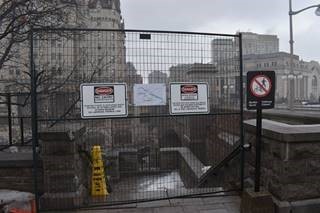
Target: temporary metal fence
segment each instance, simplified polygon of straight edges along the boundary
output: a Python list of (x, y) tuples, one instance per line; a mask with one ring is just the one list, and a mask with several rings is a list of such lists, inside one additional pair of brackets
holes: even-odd
[[(37, 199), (40, 209), (53, 209), (74, 208), (98, 205), (108, 205), (180, 197), (196, 196), (242, 190), (243, 182), (243, 134), (242, 130), (243, 96), (241, 53), (241, 34), (236, 35), (182, 32), (124, 30), (77, 29), (34, 29), (31, 33), (31, 56), (33, 139), (35, 162), (42, 161), (43, 172), (37, 170), (37, 162), (35, 167)], [(86, 83), (125, 83), (127, 90), (128, 113), (126, 117), (90, 119), (81, 118), (81, 106), (80, 85)], [(208, 104), (209, 112), (203, 114), (193, 113), (178, 115), (169, 113), (171, 101), (170, 84), (181, 82), (188, 85), (206, 84), (208, 89)], [(109, 195), (98, 199), (91, 195), (91, 170), (90, 151), (94, 145), (102, 146)], [(155, 91), (138, 91), (143, 89), (149, 84)], [(39, 179), (43, 181), (43, 190), (38, 185)], [(70, 136), (70, 131), (81, 136)]]

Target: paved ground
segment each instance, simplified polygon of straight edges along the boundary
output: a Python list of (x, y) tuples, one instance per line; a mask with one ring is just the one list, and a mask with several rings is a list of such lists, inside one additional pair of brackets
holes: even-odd
[(101, 213), (105, 212), (112, 213), (171, 213), (240, 213), (240, 198), (237, 196), (225, 196), (221, 197), (194, 198), (182, 199), (174, 199), (158, 201), (135, 204), (132, 204), (120, 207), (102, 207), (94, 209), (89, 210), (85, 210), (73, 211), (75, 213)]

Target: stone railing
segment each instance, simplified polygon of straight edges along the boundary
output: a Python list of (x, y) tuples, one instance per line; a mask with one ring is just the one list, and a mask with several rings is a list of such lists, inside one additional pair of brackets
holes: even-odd
[[(263, 120), (262, 125), (262, 182), (264, 186), (280, 203), (287, 202), (290, 208), (299, 202), (302, 205), (301, 201), (312, 200), (313, 205), (320, 204), (318, 200), (320, 197), (320, 125), (290, 125), (268, 120)], [(255, 156), (255, 136), (256, 120), (247, 120), (244, 125), (245, 131), (245, 142), (252, 143), (253, 146), (250, 152), (246, 156), (247, 168), (249, 168), (249, 176), (252, 176), (254, 171), (253, 168)]]

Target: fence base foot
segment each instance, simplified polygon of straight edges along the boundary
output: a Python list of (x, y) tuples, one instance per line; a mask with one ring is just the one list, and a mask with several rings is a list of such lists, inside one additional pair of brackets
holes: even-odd
[(275, 209), (271, 194), (269, 192), (265, 191), (256, 192), (255, 193), (253, 189), (247, 189), (243, 192), (242, 196), (241, 205), (241, 213), (262, 213), (260, 212), (267, 213), (275, 213)]

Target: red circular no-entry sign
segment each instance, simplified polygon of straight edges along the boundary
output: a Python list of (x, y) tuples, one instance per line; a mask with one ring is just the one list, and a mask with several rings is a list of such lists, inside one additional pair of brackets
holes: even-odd
[(253, 77), (250, 83), (250, 90), (253, 96), (260, 98), (268, 96), (270, 94), (272, 86), (272, 83), (269, 77), (265, 75), (258, 75)]

